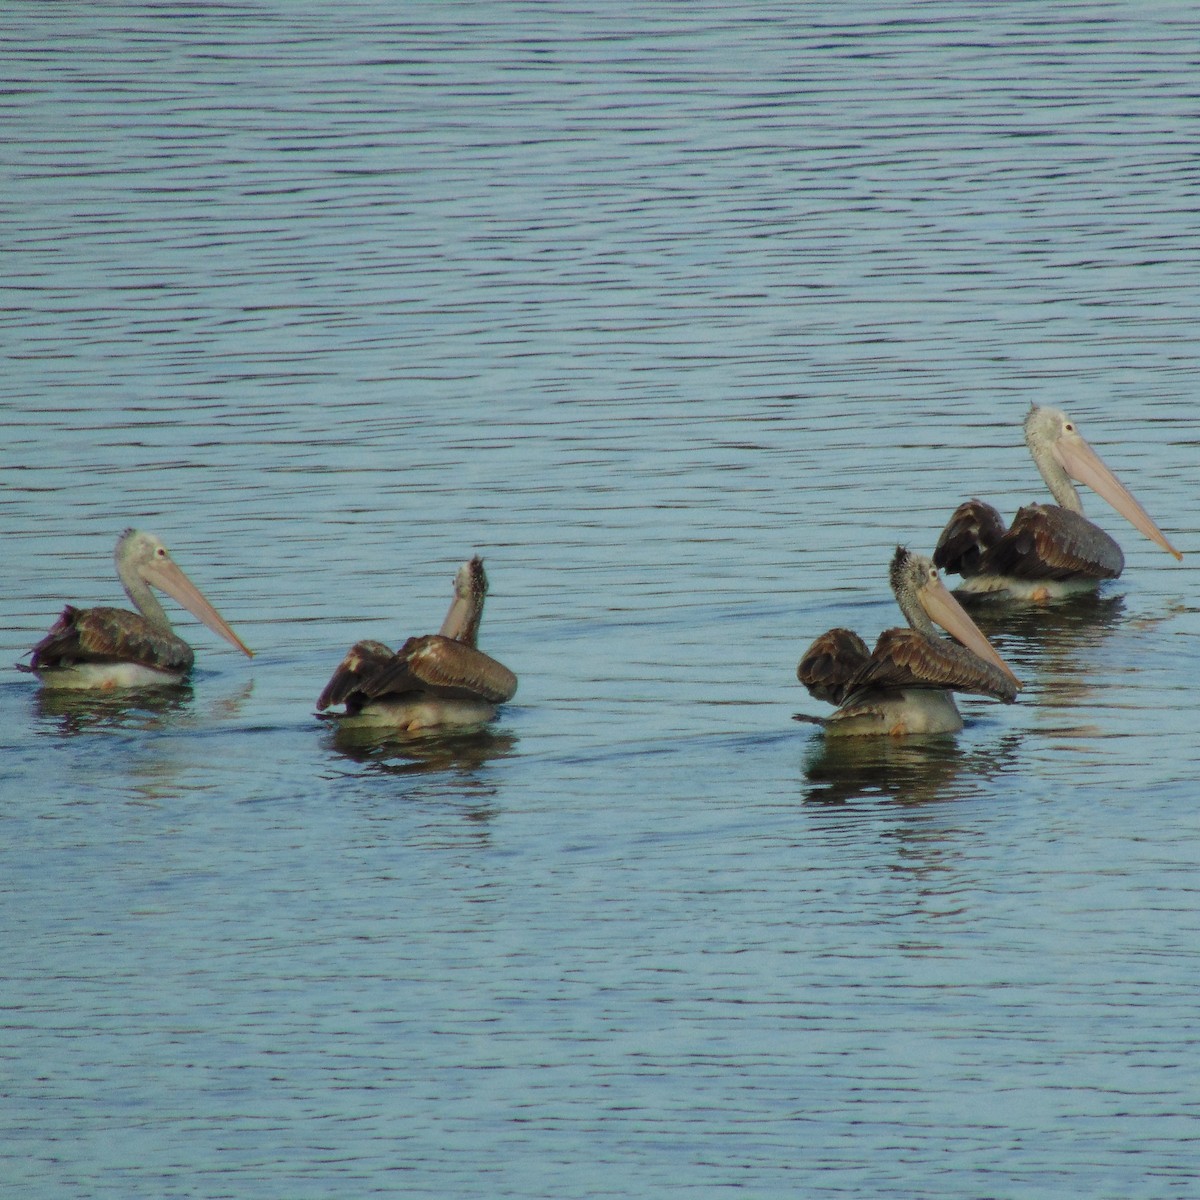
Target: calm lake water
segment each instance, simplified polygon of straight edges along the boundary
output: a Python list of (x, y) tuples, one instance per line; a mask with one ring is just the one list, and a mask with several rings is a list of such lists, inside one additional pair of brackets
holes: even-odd
[[(151, 1198), (831, 1196), (836, 1197), (1191, 1197), (1200, 1193), (1200, 760), (1195, 713), (1200, 330), (1200, 16), (1184, 4), (1085, 4), (409, 3), (6, 4), (0, 214), (4, 561), (0, 661), (14, 663), (67, 602), (116, 602), (111, 546), (128, 524), (156, 531), (258, 655), (249, 663), (183, 615), (199, 663), (191, 689), (161, 700), (62, 702), (10, 667), (0, 673), (0, 1075), (0, 1178), (13, 1196)], [(1008, 512), (1043, 493), (1018, 428), (1030, 401), (1064, 406), (1186, 555), (1179, 565), (1088, 495), (1085, 506), (1127, 549), (1127, 573), (1098, 597), (1046, 613), (987, 608), (978, 619), (1028, 685), (1016, 706), (968, 700), (958, 738), (833, 749), (791, 714), (823, 712), (793, 677), (803, 647), (833, 623), (873, 636), (898, 620), (885, 572), (897, 541), (928, 552), (953, 506), (978, 493)], [(520, 692), (486, 736), (410, 749), (342, 745), (312, 707), (348, 644), (436, 629), (458, 564), (477, 550), (492, 580), (481, 645), (520, 674)]]

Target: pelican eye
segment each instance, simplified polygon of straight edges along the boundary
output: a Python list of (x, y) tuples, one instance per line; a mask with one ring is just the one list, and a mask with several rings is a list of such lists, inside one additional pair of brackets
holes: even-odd
[(1063, 428), (1065, 432), (1075, 432), (1075, 427), (1073, 423), (1069, 421), (1065, 423)]

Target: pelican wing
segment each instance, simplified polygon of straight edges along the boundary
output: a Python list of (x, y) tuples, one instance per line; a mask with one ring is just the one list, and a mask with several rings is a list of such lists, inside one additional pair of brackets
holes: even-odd
[(517, 689), (517, 677), (499, 662), (474, 647), (439, 634), (409, 638), (376, 683), (376, 695), (421, 692), (445, 698), (480, 699), (496, 704), (509, 700)]
[(978, 573), (981, 561), (990, 549), (1005, 536), (1007, 531), (1002, 517), (994, 507), (977, 499), (970, 499), (957, 508), (940, 536), (933, 555), (933, 562), (939, 569), (966, 577)]
[(1059, 580), (1082, 577), (1096, 579), (1117, 578), (1125, 566), (1122, 551), (1111, 537), (1080, 514), (1054, 505), (1032, 504), (1020, 509), (1011, 527), (987, 552), (983, 564), (985, 571), (1018, 578)]
[(43, 639), (33, 648), (30, 666), (32, 670), (47, 669), (81, 663), (128, 662), (168, 671), (185, 672), (193, 666), (194, 652), (184, 641), (169, 631), (158, 629), (140, 614), (119, 608), (99, 607), (80, 609), (68, 605)]
[(845, 687), (846, 703), (851, 703), (867, 693), (917, 687), (942, 689), (989, 696), (1010, 703), (1016, 699), (1017, 687), (1014, 681), (1002, 671), (959, 644), (945, 639), (932, 637), (908, 628), (894, 628), (881, 634), (868, 662)]
[(847, 693), (847, 687), (871, 659), (867, 646), (857, 634), (845, 628), (833, 628), (818, 637), (803, 655), (797, 668), (797, 677), (813, 697), (837, 705), (841, 704)]
[(391, 648), (380, 642), (372, 640), (362, 640), (353, 646), (339, 665), (317, 701), (317, 710), (321, 711), (332, 705), (345, 703), (352, 708), (360, 708), (365, 701), (382, 693), (377, 690), (378, 682), (392, 665), (395, 655)]

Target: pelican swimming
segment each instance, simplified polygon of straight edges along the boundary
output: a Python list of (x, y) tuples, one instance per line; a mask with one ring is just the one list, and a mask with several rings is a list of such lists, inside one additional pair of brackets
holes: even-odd
[(517, 689), (517, 676), (476, 647), (488, 584), (482, 561), (477, 555), (459, 569), (455, 578), (454, 598), (439, 633), (409, 638), (396, 653), (379, 641), (365, 640), (353, 645), (317, 700), (318, 712), (338, 703), (346, 706), (339, 719), (346, 725), (383, 726), (405, 732), (480, 726), (495, 716), (497, 705), (510, 699)]
[(962, 578), (959, 594), (1003, 593), (1014, 598), (1043, 601), (1095, 589), (1102, 580), (1119, 577), (1125, 564), (1121, 549), (1110, 536), (1083, 516), (1080, 495), (1071, 480), (1088, 485), (1142, 533), (1178, 559), (1182, 557), (1136, 500), (1080, 435), (1074, 422), (1061, 410), (1032, 406), (1024, 421), (1025, 440), (1035, 463), (1056, 504), (1031, 504), (1021, 508), (1008, 529), (995, 508), (974, 498), (959, 506), (940, 536), (933, 557), (935, 565)]
[(194, 665), (193, 649), (173, 632), (169, 619), (151, 587), (167, 593), (215, 632), (250, 657), (251, 652), (174, 561), (160, 539), (149, 533), (127, 528), (117, 542), (114, 556), (118, 578), (138, 613), (111, 607), (76, 608), (68, 605), (45, 637), (32, 649), (29, 666), (18, 665), (37, 674), (47, 689), (109, 689), (135, 687), (171, 686), (181, 682)]
[[(872, 652), (858, 635), (844, 628), (833, 628), (815, 640), (798, 664), (797, 677), (813, 697), (837, 705), (837, 711), (827, 719), (797, 714), (797, 719), (822, 724), (830, 736), (935, 734), (960, 731), (964, 723), (952, 695), (955, 691), (989, 696), (1011, 704), (1022, 684), (943, 584), (931, 560), (898, 546), (889, 571), (891, 588), (910, 628), (892, 628), (881, 634)], [(962, 644), (938, 636), (934, 621)]]

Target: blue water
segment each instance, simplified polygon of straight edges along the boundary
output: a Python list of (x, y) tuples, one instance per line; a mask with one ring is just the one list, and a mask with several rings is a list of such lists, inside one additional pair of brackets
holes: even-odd
[[(184, 615), (178, 629), (198, 650), (193, 686), (161, 700), (62, 702), (13, 668), (0, 673), (0, 1182), (20, 1197), (634, 1196), (1191, 1197), (1200, 1189), (1196, 1071), (1200, 919), (1195, 579), (1200, 20), (1182, 4), (714, 5), (262, 3), (9, 5), (4, 9), (0, 224), (4, 546), (0, 662), (13, 663), (70, 603), (119, 601), (110, 550), (124, 526), (153, 529), (258, 655), (249, 663)], [(1027, 684), (1016, 706), (965, 700), (968, 727), (956, 739), (838, 749), (791, 715), (823, 711), (794, 681), (800, 651), (831, 624), (873, 635), (898, 620), (885, 572), (897, 541), (927, 552), (956, 503), (978, 493), (1008, 514), (1043, 491), (1019, 433), (1029, 402), (1063, 406), (1186, 555), (1178, 565), (1088, 494), (1086, 511), (1123, 543), (1128, 569), (1098, 597), (1046, 613), (984, 609), (978, 620)], [(349, 644), (436, 630), (458, 564), (478, 550), (493, 583), (480, 644), (520, 675), (520, 691), (486, 736), (409, 748), (348, 746), (313, 714), (315, 698)]]

